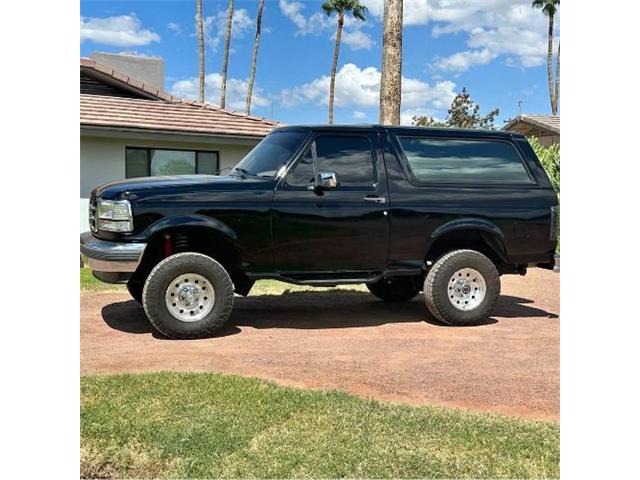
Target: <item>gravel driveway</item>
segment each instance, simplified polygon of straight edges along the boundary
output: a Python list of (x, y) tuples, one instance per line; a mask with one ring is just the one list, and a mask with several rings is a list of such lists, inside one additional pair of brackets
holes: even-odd
[(493, 317), (484, 325), (461, 328), (442, 326), (428, 315), (421, 296), (407, 304), (387, 305), (365, 292), (299, 292), (276, 296), (237, 297), (229, 325), (212, 339), (183, 341), (166, 339), (152, 331), (141, 307), (126, 294), (81, 293), (81, 373), (139, 372), (164, 370), (225, 372), (271, 379), (281, 384), (312, 388), (337, 388), (362, 396), (397, 402), (438, 404), (550, 420), (559, 420), (559, 275), (541, 269), (531, 269), (526, 277), (511, 275), (502, 277), (502, 295)]

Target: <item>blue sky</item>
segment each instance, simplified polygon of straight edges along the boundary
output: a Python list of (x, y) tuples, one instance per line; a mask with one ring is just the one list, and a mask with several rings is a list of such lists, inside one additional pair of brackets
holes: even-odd
[[(454, 94), (466, 86), (484, 112), (496, 107), (501, 110), (497, 125), (518, 114), (518, 100), (524, 113), (550, 114), (546, 75), (546, 42), (547, 20), (525, 0), (405, 0), (404, 9), (402, 122), (410, 125), (413, 115), (430, 115), (443, 119)], [(337, 19), (328, 18), (321, 13), (319, 0), (265, 0), (262, 33), (252, 114), (275, 118), (285, 123), (326, 123), (329, 77)], [(81, 0), (80, 47), (82, 57), (95, 51), (126, 52), (163, 57), (165, 61), (165, 89), (179, 97), (196, 98), (198, 69), (197, 40), (195, 33), (195, 0)], [(361, 0), (369, 9), (366, 23), (350, 19), (346, 23), (338, 66), (335, 123), (375, 123), (378, 119), (378, 98), (382, 35), (382, 0)], [(258, 0), (236, 0), (228, 85), (228, 108), (243, 111), (254, 36)], [(207, 102), (218, 103), (227, 0), (203, 0), (207, 42), (206, 48)]]

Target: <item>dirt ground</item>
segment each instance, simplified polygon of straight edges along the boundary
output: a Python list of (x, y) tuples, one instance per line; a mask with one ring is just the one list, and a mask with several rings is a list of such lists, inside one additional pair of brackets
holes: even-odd
[(273, 380), (281, 384), (310, 388), (336, 388), (361, 396), (396, 402), (437, 404), (549, 420), (559, 420), (559, 274), (532, 268), (526, 277), (512, 275), (502, 276), (502, 294), (493, 317), (483, 325), (460, 328), (441, 325), (428, 314), (421, 295), (408, 304), (389, 305), (364, 292), (299, 292), (276, 296), (237, 297), (229, 324), (213, 338), (187, 341), (169, 340), (154, 332), (146, 319), (142, 307), (125, 294), (81, 293), (81, 373), (137, 372), (166, 370), (183, 371), (210, 371), (241, 374)]

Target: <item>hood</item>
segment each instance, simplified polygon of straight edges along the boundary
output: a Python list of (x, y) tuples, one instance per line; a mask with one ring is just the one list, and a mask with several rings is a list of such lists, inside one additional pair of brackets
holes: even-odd
[(231, 186), (256, 179), (244, 178), (238, 175), (226, 176), (204, 175), (201, 174), (197, 175), (158, 176), (154, 177), (142, 177), (108, 183), (95, 188), (93, 192), (97, 197), (108, 199), (126, 198), (139, 192), (160, 188), (177, 189), (184, 188), (188, 189), (206, 185)]

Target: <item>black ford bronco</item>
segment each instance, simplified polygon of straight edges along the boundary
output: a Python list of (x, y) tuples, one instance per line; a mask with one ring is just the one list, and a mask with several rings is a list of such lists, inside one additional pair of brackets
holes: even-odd
[(274, 130), (225, 176), (206, 175), (138, 178), (102, 185), (91, 192), (89, 216), (91, 231), (80, 235), (80, 248), (95, 276), (106, 282), (126, 284), (133, 298), (142, 304), (151, 323), (159, 332), (173, 338), (194, 338), (210, 335), (229, 319), (235, 294), (247, 295), (257, 279), (273, 279), (313, 286), (365, 283), (372, 294), (386, 302), (406, 302), (422, 292), (430, 314), (448, 325), (469, 325), (488, 317), (500, 294), (500, 274), (525, 274), (529, 266), (559, 270), (559, 257), (555, 254), (558, 225), (558, 199), (546, 174), (524, 136), (507, 132), (374, 126), (291, 126)]

